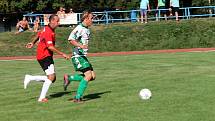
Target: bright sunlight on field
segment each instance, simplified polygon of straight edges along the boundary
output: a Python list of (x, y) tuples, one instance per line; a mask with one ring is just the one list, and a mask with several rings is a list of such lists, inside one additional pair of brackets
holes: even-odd
[[(183, 121), (210, 121), (214, 120), (215, 112), (214, 103), (215, 94), (214, 81), (215, 77), (214, 73), (215, 63), (214, 58), (215, 60), (214, 52), (186, 53), (164, 54), (153, 54), (104, 57), (91, 57), (89, 58), (97, 74), (97, 78), (94, 82), (90, 83), (85, 93), (86, 102), (83, 104), (77, 104), (68, 101), (76, 91), (77, 83), (71, 83), (66, 92), (63, 91), (63, 73), (74, 73), (73, 68), (69, 61), (66, 61), (62, 59), (56, 59), (57, 81), (51, 87), (48, 93), (49, 101), (47, 104), (43, 104), (36, 102), (41, 89), (41, 84), (34, 82), (30, 83), (26, 91), (23, 88), (23, 79), (25, 74), (43, 74), (43, 73), (36, 61), (0, 61), (1, 68), (0, 75), (0, 114), (1, 120), (8, 121), (35, 121), (66, 121), (70, 120), (77, 121)], [(149, 100), (141, 100), (138, 95), (141, 88), (147, 88), (151, 90), (153, 94), (152, 98)]]

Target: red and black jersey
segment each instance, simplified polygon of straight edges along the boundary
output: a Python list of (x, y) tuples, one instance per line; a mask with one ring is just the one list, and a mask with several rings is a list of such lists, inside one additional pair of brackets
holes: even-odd
[(53, 52), (52, 51), (48, 49), (48, 47), (53, 46), (55, 46), (55, 33), (53, 29), (49, 26), (45, 26), (43, 30), (42, 31), (38, 33), (39, 39), (38, 47), (37, 48), (37, 60), (41, 60), (45, 58), (45, 57), (52, 56), (53, 56)]

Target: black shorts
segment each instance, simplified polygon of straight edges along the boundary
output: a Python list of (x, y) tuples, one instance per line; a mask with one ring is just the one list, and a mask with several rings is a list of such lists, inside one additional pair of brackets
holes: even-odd
[(93, 71), (93, 68), (91, 64), (90, 67), (85, 68), (81, 70), (80, 71), (80, 72), (84, 73), (90, 70)]
[(53, 57), (49, 56), (41, 60), (38, 60), (38, 62), (40, 65), (44, 72), (46, 72), (47, 75), (55, 73), (54, 72), (54, 64)]
[(179, 12), (179, 7), (172, 7), (172, 11), (175, 12)]

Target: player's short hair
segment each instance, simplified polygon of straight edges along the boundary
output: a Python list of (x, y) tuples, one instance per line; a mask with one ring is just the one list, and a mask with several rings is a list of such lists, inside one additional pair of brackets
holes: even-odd
[(82, 12), (81, 22), (82, 20), (82, 22), (91, 14), (93, 13), (89, 10), (86, 10)]
[(57, 16), (59, 15), (53, 14), (49, 17), (49, 22), (50, 22), (56, 18), (54, 17), (59, 17)]

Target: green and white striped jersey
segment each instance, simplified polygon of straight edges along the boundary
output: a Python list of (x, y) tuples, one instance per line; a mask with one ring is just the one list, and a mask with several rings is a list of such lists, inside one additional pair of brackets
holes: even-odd
[[(75, 40), (84, 45), (88, 45), (88, 43), (90, 39), (90, 29), (89, 31), (88, 27), (84, 26), (82, 23), (78, 25), (70, 34), (70, 35), (68, 39), (69, 41), (73, 41)], [(85, 56), (87, 55), (88, 49), (83, 49), (79, 47), (73, 47), (73, 56), (77, 57), (78, 56)]]

